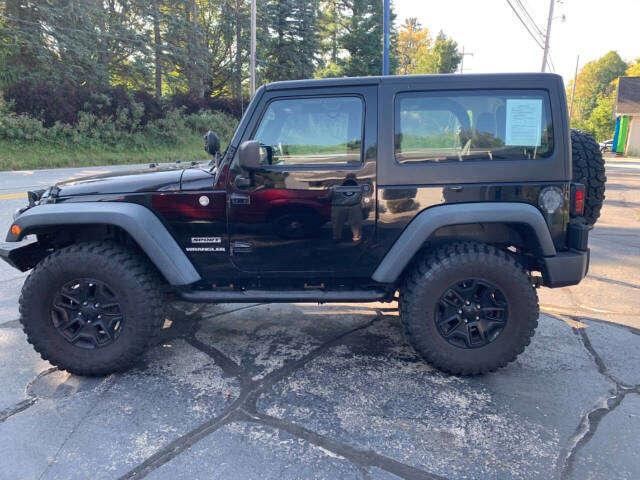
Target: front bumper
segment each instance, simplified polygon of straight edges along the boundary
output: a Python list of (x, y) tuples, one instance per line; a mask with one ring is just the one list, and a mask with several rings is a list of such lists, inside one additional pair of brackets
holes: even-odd
[(14, 243), (0, 242), (0, 258), (13, 267), (21, 271), (26, 271), (34, 267), (46, 254), (46, 252), (38, 242), (24, 243)]

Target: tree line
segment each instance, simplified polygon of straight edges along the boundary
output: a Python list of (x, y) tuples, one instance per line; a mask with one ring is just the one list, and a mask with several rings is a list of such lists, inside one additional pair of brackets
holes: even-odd
[[(226, 144), (249, 99), (250, 0), (0, 0), (0, 169), (47, 167), (143, 161), (200, 160), (206, 158), (201, 145), (202, 134), (212, 127)], [(382, 69), (382, 0), (257, 0), (257, 85), (280, 80), (326, 77), (379, 75)], [(391, 73), (447, 73), (455, 71), (460, 60), (456, 43), (442, 32), (434, 36), (414, 19), (391, 31)]]
[[(51, 126), (57, 122), (76, 124), (80, 110), (102, 118), (114, 118), (125, 110), (130, 113), (142, 106), (140, 125), (165, 116), (167, 111), (178, 110), (189, 114), (202, 110), (216, 110), (239, 117), (249, 97), (249, 74), (250, 0), (0, 0), (0, 90), (14, 112), (28, 114)], [(257, 0), (257, 83), (306, 78), (379, 75), (382, 69), (382, 0)], [(613, 125), (613, 108), (619, 75), (640, 75), (640, 61), (626, 62), (613, 51), (583, 66), (578, 76), (571, 118), (572, 126), (589, 130), (600, 139), (611, 136)], [(412, 17), (391, 30), (391, 72), (401, 74), (456, 72), (461, 59), (457, 43), (442, 32), (433, 33)], [(567, 94), (570, 99), (573, 82), (569, 82)]]
[(612, 138), (615, 123), (614, 116), (615, 99), (617, 95), (618, 79), (622, 76), (640, 76), (640, 58), (630, 62), (624, 61), (616, 51), (611, 51), (601, 57), (584, 65), (577, 76), (575, 84), (575, 93), (573, 93), (573, 79), (567, 84), (567, 97), (570, 104), (572, 95), (573, 99), (570, 121), (572, 127), (586, 130), (593, 134), (599, 142)]
[[(248, 97), (250, 18), (250, 0), (0, 0), (0, 89), (14, 93), (10, 98), (37, 93), (39, 86), (49, 86), (55, 97), (57, 88), (107, 92), (114, 88), (132, 92), (143, 92), (158, 100), (183, 95), (196, 102), (214, 98), (235, 99), (236, 103)], [(379, 75), (382, 69), (382, 0), (258, 0), (257, 31), (257, 83), (304, 78)], [(398, 29), (393, 28), (391, 34), (391, 71), (401, 73), (450, 73), (456, 70), (460, 61), (456, 43), (441, 32), (435, 38), (414, 19), (410, 19)]]

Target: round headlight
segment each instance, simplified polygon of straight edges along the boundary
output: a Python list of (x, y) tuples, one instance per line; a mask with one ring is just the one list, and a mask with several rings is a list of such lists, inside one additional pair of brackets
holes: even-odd
[(564, 197), (561, 190), (556, 187), (547, 187), (541, 191), (540, 195), (538, 200), (540, 208), (545, 212), (551, 214), (563, 206), (564, 202)]

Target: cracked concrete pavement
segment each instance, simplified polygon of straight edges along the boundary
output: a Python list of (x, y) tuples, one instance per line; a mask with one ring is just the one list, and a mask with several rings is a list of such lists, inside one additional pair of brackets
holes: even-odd
[[(178, 302), (169, 306), (164, 330), (137, 365), (125, 373), (99, 378), (83, 378), (60, 372), (41, 359), (26, 342), (19, 324), (16, 303), (24, 276), (0, 265), (0, 479), (135, 478), (171, 479), (220, 478), (355, 478), (366, 479), (419, 478), (640, 479), (640, 459), (636, 453), (640, 437), (640, 323), (639, 319), (640, 257), (640, 173), (632, 162), (608, 170), (610, 188), (603, 216), (592, 236), (593, 257), (590, 275), (580, 286), (540, 292), (543, 315), (532, 343), (518, 360), (506, 368), (484, 377), (460, 378), (444, 375), (420, 361), (405, 341), (394, 304), (339, 305), (271, 304), (194, 306)], [(0, 189), (8, 193), (82, 171), (0, 174)], [(8, 213), (23, 203), (22, 198), (0, 201), (0, 229), (8, 227)]]

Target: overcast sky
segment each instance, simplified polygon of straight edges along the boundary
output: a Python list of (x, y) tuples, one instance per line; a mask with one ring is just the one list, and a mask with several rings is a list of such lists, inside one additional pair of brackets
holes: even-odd
[[(540, 71), (542, 60), (542, 50), (531, 37), (514, 14), (506, 0), (394, 0), (397, 28), (408, 17), (417, 17), (422, 26), (429, 28), (435, 35), (440, 29), (458, 42), (460, 49), (464, 46), (466, 51), (475, 55), (465, 57), (465, 73)], [(553, 21), (551, 37), (551, 58), (555, 66), (555, 71), (563, 76), (566, 82), (573, 78), (576, 56), (580, 53), (580, 65), (595, 59), (612, 50), (616, 50), (627, 61), (640, 57), (640, 0), (564, 0), (555, 4), (554, 16), (567, 15), (564, 24), (559, 17)], [(545, 32), (550, 0), (521, 0), (541, 30)]]

